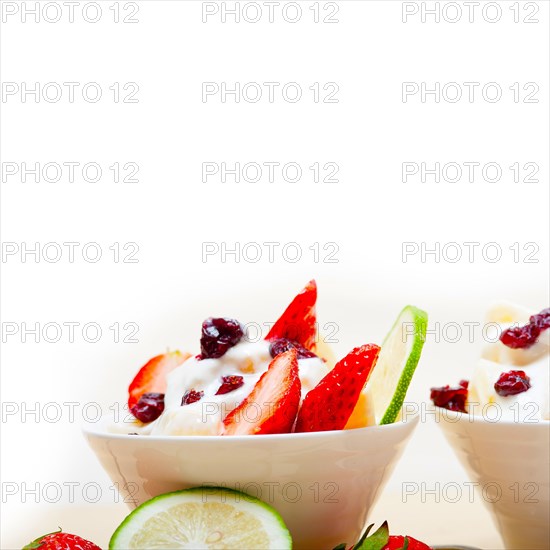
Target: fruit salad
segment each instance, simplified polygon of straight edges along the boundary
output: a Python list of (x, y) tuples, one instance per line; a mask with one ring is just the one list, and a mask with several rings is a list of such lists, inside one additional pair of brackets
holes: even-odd
[[(420, 325), (412, 342), (402, 342), (400, 326), (394, 329), (383, 350), (376, 344), (365, 344), (355, 348), (339, 361), (334, 361), (331, 350), (324, 343), (316, 341), (317, 318), (316, 313), (317, 285), (311, 280), (290, 304), (262, 341), (252, 342), (247, 339), (243, 325), (233, 318), (208, 318), (202, 324), (199, 353), (195, 355), (174, 351), (153, 358), (141, 368), (129, 386), (128, 408), (136, 420), (129, 426), (112, 428), (132, 434), (171, 435), (253, 435), (336, 430), (364, 427), (378, 423), (392, 423), (398, 416), (411, 378), (420, 356), (425, 332), (425, 313), (411, 306), (404, 309), (399, 319), (416, 321)], [(369, 378), (377, 371), (372, 384), (368, 384)]]
[[(498, 341), (487, 344), (470, 381), (461, 380), (457, 386), (436, 387), (431, 389), (431, 399), (436, 406), (477, 415), (490, 415), (491, 419), (531, 422), (550, 419), (550, 405), (549, 401), (550, 387), (549, 373), (550, 369), (550, 307), (538, 313), (532, 312), (515, 305), (504, 303), (491, 308), (487, 316), (487, 323), (500, 325), (501, 331)], [(490, 405), (499, 410), (489, 412), (486, 406)]]

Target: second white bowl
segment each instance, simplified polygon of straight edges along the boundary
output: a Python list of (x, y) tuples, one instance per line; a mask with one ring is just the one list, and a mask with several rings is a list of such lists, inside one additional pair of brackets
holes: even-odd
[(550, 422), (520, 423), (505, 421), (492, 422), (482, 417), (448, 411), (440, 411), (438, 418), (441, 428), (473, 482), (477, 483), (492, 514), (507, 548), (515, 550), (549, 550), (550, 544)]

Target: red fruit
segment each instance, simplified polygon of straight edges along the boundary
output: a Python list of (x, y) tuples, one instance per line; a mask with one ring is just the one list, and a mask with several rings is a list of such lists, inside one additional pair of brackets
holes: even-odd
[(353, 350), (332, 369), (305, 397), (298, 415), (295, 431), (300, 432), (339, 430), (343, 429), (352, 413), (363, 389), (377, 360), (380, 349), (376, 344), (367, 344)]
[(239, 388), (244, 384), (244, 380), (242, 376), (238, 375), (231, 375), (227, 376), (222, 376), (222, 383), (218, 389), (215, 395), (219, 395), (229, 393)]
[(381, 550), (401, 550), (405, 545), (405, 538), (408, 542), (407, 550), (431, 550), (431, 547), (409, 536), (390, 536), (388, 542)]
[(201, 347), (201, 359), (222, 357), (229, 349), (239, 343), (244, 334), (243, 327), (237, 320), (229, 318), (214, 318), (210, 317), (203, 322), (202, 327), (200, 343)]
[(292, 430), (299, 406), (301, 395), (301, 385), (298, 370), (297, 351), (292, 349), (277, 356), (262, 375), (247, 398), (224, 418), (223, 422), (224, 426), (223, 435), (246, 435), (288, 433)]
[(431, 388), (430, 397), (435, 406), (453, 411), (457, 411), (465, 413), (467, 412), (465, 406), (468, 393), (468, 386), (469, 382), (466, 380), (460, 380), (458, 387), (452, 387), (448, 385), (441, 387), (437, 387)]
[(298, 359), (303, 359), (317, 357), (317, 355), (311, 351), (305, 348), (296, 342), (289, 340), (286, 338), (282, 338), (274, 340), (270, 341), (269, 351), (272, 358), (276, 357), (279, 354), (287, 351), (292, 348), (296, 349), (298, 355)]
[(542, 330), (550, 328), (550, 308), (547, 308), (536, 314), (530, 317), (530, 324), (535, 325)]
[(526, 391), (531, 387), (529, 375), (528, 377), (524, 371), (518, 371), (513, 370), (501, 373), (497, 381), (494, 385), (494, 389), (498, 395), (503, 396), (515, 395)]
[(316, 314), (315, 307), (317, 296), (317, 287), (315, 281), (311, 280), (301, 292), (297, 295), (271, 329), (266, 337), (267, 341), (282, 338), (286, 338), (299, 344), (309, 350), (315, 350), (316, 328)]
[(148, 423), (157, 419), (162, 413), (165, 407), (164, 399), (165, 395), (161, 393), (144, 393), (139, 399), (136, 405), (133, 406), (130, 411), (137, 419), (143, 423)]
[(509, 328), (501, 333), (500, 340), (503, 344), (513, 349), (519, 349), (528, 348), (537, 342), (540, 333), (550, 327), (550, 308), (547, 308), (536, 314), (530, 317), (529, 322), (525, 326)]
[(146, 393), (165, 393), (166, 389), (166, 375), (171, 371), (183, 363), (191, 354), (174, 351), (154, 357), (145, 364), (139, 371), (131, 383), (128, 390), (129, 392), (128, 404), (130, 411), (138, 402), (140, 397)]
[[(429, 546), (409, 536), (389, 536), (389, 528), (386, 520), (374, 533), (370, 534), (374, 524), (369, 525), (363, 533), (358, 542), (348, 550), (432, 550)], [(346, 544), (341, 544), (332, 550), (345, 550)]]
[(181, 405), (182, 406), (191, 404), (201, 400), (204, 395), (204, 391), (197, 391), (192, 389), (187, 391), (186, 391), (182, 398)]
[(521, 327), (515, 327), (507, 329), (500, 334), (500, 341), (505, 345), (513, 349), (521, 349), (531, 347), (537, 340), (540, 334), (541, 330), (536, 324), (529, 323)]
[(102, 550), (97, 545), (76, 535), (61, 532), (61, 528), (59, 531), (45, 535), (36, 539), (23, 548), (23, 550), (39, 549), (42, 550)]

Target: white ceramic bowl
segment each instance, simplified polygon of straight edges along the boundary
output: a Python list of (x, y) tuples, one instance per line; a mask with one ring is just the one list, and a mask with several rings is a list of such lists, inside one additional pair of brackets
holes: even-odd
[(290, 529), (296, 549), (331, 549), (339, 543), (357, 541), (366, 523), (369, 510), (382, 490), (418, 421), (418, 416), (405, 422), (350, 430), (310, 433), (254, 436), (139, 436), (108, 433), (102, 423), (85, 425), (84, 433), (102, 465), (132, 508), (152, 497), (170, 491), (203, 485), (222, 486), (239, 490), (257, 496), (277, 509)]
[(544, 421), (533, 423), (516, 423), (512, 421), (491, 422), (483, 417), (448, 411), (440, 411), (438, 422), (472, 481), (478, 484), (483, 499), (490, 509), (507, 549), (519, 550), (550, 550), (550, 422)]

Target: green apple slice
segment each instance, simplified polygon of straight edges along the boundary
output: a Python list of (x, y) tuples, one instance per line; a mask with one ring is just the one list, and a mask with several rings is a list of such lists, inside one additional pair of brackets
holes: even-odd
[(391, 330), (382, 343), (380, 354), (368, 384), (373, 405), (375, 417), (377, 424), (389, 424), (395, 422), (401, 410), (411, 380), (420, 358), (425, 339), (428, 319), (427, 313), (420, 309), (409, 305), (402, 310)]
[(133, 511), (116, 530), (109, 543), (109, 550), (194, 549), (215, 549), (219, 548), (241, 550), (245, 548), (252, 548), (266, 550), (282, 550), (291, 549), (292, 545), (290, 534), (279, 514), (267, 504), (246, 494), (222, 488), (206, 487), (190, 489), (164, 494), (147, 501)]

